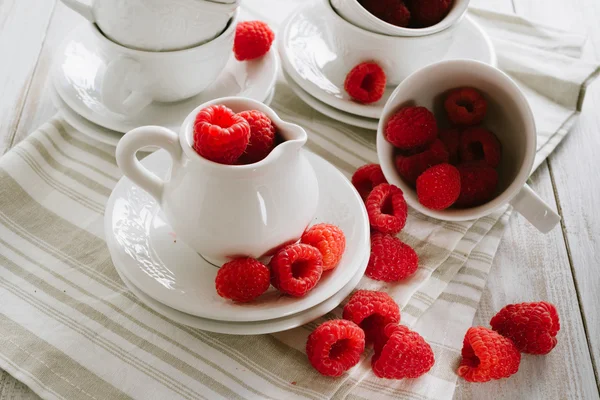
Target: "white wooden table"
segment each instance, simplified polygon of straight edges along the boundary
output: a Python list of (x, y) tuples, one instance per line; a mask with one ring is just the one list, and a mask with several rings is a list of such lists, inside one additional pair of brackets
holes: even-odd
[[(475, 321), (476, 325), (488, 325), (493, 314), (507, 303), (547, 299), (558, 307), (562, 325), (557, 348), (547, 357), (524, 356), (519, 373), (510, 379), (484, 384), (468, 384), (460, 379), (454, 399), (599, 399), (600, 332), (600, 173), (600, 81), (589, 88), (580, 120), (568, 137), (532, 177), (532, 186), (548, 202), (556, 205), (563, 219), (561, 226), (546, 236), (539, 233), (517, 215), (513, 216), (498, 253)], [(56, 0), (0, 0), (0, 156), (55, 113), (46, 87), (53, 55), (65, 35), (81, 18)], [(588, 36), (586, 55), (600, 60), (600, 0), (472, 0), (474, 5), (530, 17), (541, 22)], [(37, 398), (28, 389), (0, 370), (0, 400), (11, 398)]]

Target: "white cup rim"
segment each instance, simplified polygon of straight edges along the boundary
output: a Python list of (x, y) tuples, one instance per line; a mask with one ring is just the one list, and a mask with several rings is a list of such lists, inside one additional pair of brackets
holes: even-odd
[[(415, 72), (408, 77), (395, 89), (385, 106), (378, 126), (377, 137), (377, 151), (381, 167), (388, 182), (397, 186), (405, 192), (405, 198), (408, 204), (419, 212), (437, 219), (449, 221), (463, 221), (476, 219), (488, 215), (511, 201), (525, 185), (532, 170), (536, 152), (537, 135), (535, 121), (530, 105), (518, 86), (508, 75), (496, 68), (480, 61), (470, 60), (447, 60), (432, 64)], [(385, 126), (388, 120), (397, 110), (398, 104), (394, 102), (399, 95), (411, 81), (434, 73), (438, 70), (450, 66), (455, 66), (472, 71), (476, 69), (484, 71), (500, 80), (507, 89), (520, 111), (519, 117), (523, 119), (526, 134), (529, 145), (516, 177), (505, 190), (489, 202), (476, 207), (461, 209), (432, 210), (422, 205), (411, 193), (415, 190), (401, 178), (396, 170), (394, 156), (390, 157), (391, 163), (382, 158), (382, 154), (388, 151), (391, 145), (384, 137)]]
[[(284, 152), (283, 147), (287, 145), (302, 146), (307, 142), (307, 135), (304, 129), (298, 125), (287, 122), (281, 119), (277, 113), (269, 106), (256, 100), (244, 97), (234, 96), (230, 97), (218, 98), (204, 103), (195, 108), (185, 119), (181, 126), (179, 133), (179, 138), (180, 144), (185, 154), (192, 162), (197, 163), (202, 166), (220, 170), (241, 171), (251, 172), (271, 164), (274, 160), (282, 156)], [(244, 110), (257, 110), (262, 112), (270, 118), (274, 125), (278, 127), (280, 131), (289, 131), (293, 130), (297, 134), (298, 138), (288, 138), (283, 142), (276, 145), (266, 158), (254, 163), (241, 165), (222, 164), (207, 159), (198, 154), (193, 148), (193, 140), (194, 122), (198, 113), (203, 109), (213, 105), (222, 105), (232, 108), (231, 104), (243, 104)]]
[[(452, 29), (457, 25), (453, 24), (442, 30), (421, 35), (409, 36), (396, 36), (373, 32), (357, 26), (348, 21), (337, 13), (331, 4), (330, 0), (321, 0), (325, 3), (327, 12), (331, 14), (333, 18), (337, 20), (340, 24), (345, 25), (346, 28), (354, 31), (357, 33), (375, 40), (386, 40), (390, 41), (405, 40), (417, 41), (422, 40), (428, 40), (436, 36), (441, 36), (446, 33), (447, 28), (448, 29)], [(411, 29), (415, 31), (419, 29)]]
[(105, 35), (97, 24), (98, 23), (87, 22), (90, 24), (90, 28), (95, 38), (113, 50), (130, 55), (139, 55), (158, 57), (162, 56), (183, 55), (197, 51), (205, 46), (218, 44), (224, 38), (233, 30), (235, 30), (238, 22), (239, 12), (241, 12), (237, 8), (229, 20), (224, 30), (220, 32), (218, 36), (206, 42), (194, 46), (181, 49), (159, 51), (155, 51), (136, 49), (124, 46), (112, 40)]
[(428, 27), (420, 28), (409, 28), (396, 26), (380, 19), (362, 7), (357, 0), (349, 0), (354, 1), (361, 7), (364, 12), (362, 12), (363, 16), (372, 22), (384, 27), (391, 31), (396, 31), (398, 35), (392, 34), (382, 34), (387, 36), (400, 37), (415, 37), (431, 35), (445, 30), (460, 22), (465, 15), (469, 6), (470, 0), (455, 0), (455, 6), (459, 2), (458, 7), (452, 9), (446, 17), (436, 24)]

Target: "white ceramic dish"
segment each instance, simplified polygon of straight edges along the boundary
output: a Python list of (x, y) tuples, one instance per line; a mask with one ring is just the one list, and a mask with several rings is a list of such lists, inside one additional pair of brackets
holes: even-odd
[[(427, 56), (426, 48), (418, 42), (423, 38), (401, 38), (374, 34), (351, 25), (336, 14), (329, 5), (321, 3), (316, 5), (312, 3), (292, 14), (281, 27), (278, 37), (278, 47), (284, 69), (302, 89), (325, 104), (345, 112), (369, 118), (379, 118), (386, 102), (393, 90), (390, 73), (398, 74), (396, 81), (399, 82), (416, 70), (424, 66), (443, 59), (472, 59), (492, 65), (496, 65), (496, 55), (492, 44), (486, 33), (468, 16), (453, 28), (453, 39), (445, 48), (445, 54), (423, 59), (414, 55)], [(380, 63), (388, 75), (388, 89), (380, 101), (370, 104), (361, 104), (352, 100), (344, 90), (344, 81), (347, 74), (355, 65), (368, 60), (374, 60)], [(357, 30), (372, 39), (362, 40), (351, 33), (344, 33), (344, 29), (353, 32)], [(415, 48), (395, 48), (405, 42)], [(391, 54), (399, 57), (397, 62), (386, 59)]]
[(87, 1), (75, 0), (62, 0), (62, 2), (91, 22), (97, 24), (102, 31), (110, 40), (130, 48), (156, 52), (172, 51), (197, 46), (214, 38), (222, 32), (239, 5), (235, 2), (231, 4), (220, 4), (212, 1), (196, 0), (96, 0)]
[[(110, 196), (105, 213), (105, 235), (115, 267), (130, 281), (147, 295), (157, 301), (182, 312), (204, 318), (226, 321), (257, 321), (280, 318), (307, 310), (330, 298), (348, 284), (359, 271), (364, 271), (370, 253), (369, 242), (369, 223), (362, 201), (352, 185), (336, 168), (316, 155), (305, 152), (319, 179), (320, 201), (314, 222), (328, 222), (340, 226), (344, 231), (347, 241), (346, 252), (337, 268), (324, 275), (320, 283), (304, 298), (293, 298), (280, 295), (272, 288), (254, 303), (239, 305), (221, 298), (216, 293), (213, 282), (218, 269), (207, 262), (175, 236), (155, 200), (126, 178), (121, 179)], [(141, 164), (162, 178), (169, 173), (170, 165), (169, 155), (164, 151), (159, 151), (143, 160)]]
[[(80, 132), (103, 143), (116, 147), (123, 134), (122, 132), (114, 131), (93, 123), (84, 118), (71, 109), (62, 99), (52, 84), (51, 93), (51, 97), (54, 104), (60, 114), (64, 119), (68, 123)], [(269, 106), (274, 96), (274, 88), (263, 103)]]
[(53, 72), (53, 81), (60, 96), (71, 109), (89, 121), (114, 131), (125, 132), (143, 125), (162, 125), (176, 130), (189, 112), (199, 105), (214, 98), (229, 96), (242, 96), (263, 101), (274, 88), (279, 64), (277, 56), (273, 50), (263, 58), (247, 62), (238, 62), (232, 55), (217, 79), (206, 89), (199, 94), (186, 100), (172, 103), (153, 102), (136, 115), (128, 116), (110, 111), (103, 102), (100, 84), (100, 73), (109, 62), (105, 53), (99, 51), (94, 45), (93, 35), (89, 28), (89, 24), (83, 24), (74, 30), (64, 42), (63, 51), (58, 53)]
[(254, 335), (265, 334), (283, 331), (295, 328), (310, 322), (328, 313), (340, 304), (346, 297), (350, 295), (363, 276), (368, 262), (368, 258), (363, 262), (364, 267), (357, 272), (348, 284), (347, 284), (337, 293), (323, 302), (305, 311), (282, 318), (250, 322), (234, 322), (220, 321), (198, 317), (171, 308), (155, 300), (131, 283), (117, 267), (117, 271), (125, 284), (138, 299), (156, 312), (176, 322), (203, 330), (218, 333), (240, 335)]
[(326, 104), (320, 101), (309, 94), (293, 81), (293, 80), (284, 70), (284, 74), (288, 85), (295, 94), (303, 101), (317, 111), (331, 118), (349, 125), (372, 130), (377, 130), (378, 124), (378, 120), (376, 119), (362, 117), (341, 111)]
[[(555, 227), (561, 219), (526, 183), (531, 172), (536, 152), (537, 135), (534, 118), (526, 98), (512, 79), (500, 70), (486, 64), (470, 60), (450, 60), (431, 65), (413, 74), (397, 87), (385, 107), (379, 126), (377, 136), (377, 151), (380, 164), (388, 182), (401, 188), (408, 204), (420, 212), (437, 219), (452, 221), (472, 220), (489, 214), (508, 203), (511, 204), (537, 228), (544, 233)], [(432, 210), (420, 204), (415, 189), (401, 178), (395, 167), (395, 147), (385, 139), (384, 132), (388, 120), (401, 108), (410, 105), (417, 105), (425, 107), (434, 112), (443, 130), (446, 118), (443, 109), (444, 93), (458, 87), (472, 87), (478, 89), (485, 96), (488, 107), (483, 125), (496, 134), (502, 145), (502, 160), (497, 169), (499, 175), (498, 192), (495, 198), (480, 206), (465, 209), (451, 208), (443, 210)]]
[[(209, 42), (187, 49), (168, 52), (157, 52), (136, 50), (122, 46), (105, 37), (96, 24), (86, 23), (89, 37), (85, 39), (99, 56), (106, 61), (103, 68), (98, 69), (94, 83), (99, 87), (104, 105), (115, 113), (130, 115), (136, 115), (154, 101), (171, 102), (183, 100), (196, 95), (206, 89), (219, 76), (230, 57), (239, 13), (236, 11), (223, 32), (217, 37)], [(68, 53), (83, 39), (71, 36), (64, 51)], [(78, 65), (66, 65), (67, 68), (82, 68)]]
[(357, 26), (372, 32), (386, 35), (397, 36), (404, 36), (413, 37), (430, 35), (447, 29), (461, 20), (467, 10), (470, 0), (454, 0), (452, 7), (447, 16), (440, 22), (434, 25), (424, 28), (409, 28), (399, 27), (388, 23), (378, 18), (365, 9), (357, 0), (331, 0), (332, 5), (339, 15), (349, 22)]

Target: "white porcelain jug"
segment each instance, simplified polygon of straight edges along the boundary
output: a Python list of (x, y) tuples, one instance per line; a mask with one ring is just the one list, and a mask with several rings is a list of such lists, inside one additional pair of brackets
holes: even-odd
[[(298, 240), (315, 215), (318, 202), (318, 184), (314, 170), (303, 154), (302, 148), (307, 140), (307, 133), (299, 126), (282, 121), (273, 110), (263, 104), (250, 99), (231, 97), (214, 100), (197, 107), (184, 121), (179, 134), (163, 127), (151, 126), (137, 128), (124, 135), (117, 146), (116, 155), (117, 162), (124, 175), (150, 194), (158, 201), (176, 235), (209, 261), (219, 266), (232, 258), (239, 256), (249, 256), (257, 258), (268, 255), (283, 244)], [(266, 158), (259, 162), (247, 165), (223, 165), (204, 159), (193, 150), (193, 127), (196, 116), (201, 109), (214, 104), (222, 104), (237, 112), (248, 110), (259, 110), (266, 114), (273, 122), (284, 141), (276, 146)], [(171, 176), (163, 181), (145, 169), (136, 158), (136, 151), (147, 146), (158, 146), (169, 152), (173, 161)]]

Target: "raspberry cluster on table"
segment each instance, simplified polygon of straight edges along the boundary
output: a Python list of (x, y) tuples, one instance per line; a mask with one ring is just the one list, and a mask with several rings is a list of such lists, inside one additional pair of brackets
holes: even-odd
[[(322, 375), (336, 377), (358, 364), (367, 346), (372, 344), (373, 352), (371, 359), (372, 370), (377, 377), (389, 379), (417, 378), (427, 373), (435, 365), (435, 358), (431, 347), (423, 337), (400, 323), (400, 309), (391, 297), (383, 292), (360, 290), (353, 294), (343, 309), (343, 319), (330, 320), (320, 325), (309, 335), (306, 345), (306, 351), (309, 362)], [(509, 377), (518, 371), (522, 353), (537, 355), (548, 354), (557, 344), (556, 336), (560, 328), (559, 318), (555, 307), (548, 302), (510, 304), (498, 312), (490, 322), (492, 329), (481, 327), (471, 327), (465, 334), (457, 375), (470, 382), (485, 382)]]
[(380, 19), (390, 24), (401, 27), (422, 28), (431, 26), (436, 24), (446, 17), (452, 6), (454, 0), (359, 0), (359, 3), (369, 12)]
[(484, 97), (478, 90), (471, 88), (458, 88), (452, 90), (446, 95), (444, 103), (447, 119), (453, 127), (438, 133), (438, 124), (433, 113), (425, 107), (411, 106), (401, 108), (386, 122), (384, 134), (387, 141), (394, 145), (396, 149), (395, 163), (398, 173), (405, 182), (416, 189), (418, 200), (425, 207), (435, 210), (442, 210), (453, 206), (457, 208), (467, 208), (482, 205), (495, 197), (499, 179), (497, 168), (501, 162), (502, 146), (495, 134), (479, 125), (484, 120), (487, 110), (487, 102)]

